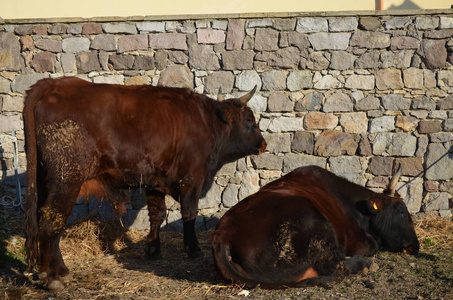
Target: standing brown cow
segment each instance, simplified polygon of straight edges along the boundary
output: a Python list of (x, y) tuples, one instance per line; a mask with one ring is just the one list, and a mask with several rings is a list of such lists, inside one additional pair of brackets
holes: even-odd
[(257, 126), (252, 111), (245, 105), (251, 98), (255, 90), (240, 98), (219, 102), (187, 89), (144, 86), (131, 86), (95, 84), (73, 77), (69, 78), (39, 80), (27, 93), (23, 115), (25, 127), (27, 162), (27, 181), (26, 244), (28, 264), (30, 268), (39, 265), (40, 278), (47, 278), (49, 289), (60, 289), (64, 287), (59, 279), (69, 273), (60, 253), (59, 241), (67, 220), (78, 197), (91, 195), (110, 200), (116, 211), (124, 213), (125, 196), (120, 192), (121, 188), (143, 186), (146, 191), (151, 227), (147, 242), (147, 253), (152, 259), (160, 256), (159, 228), (165, 218), (166, 210), (164, 198), (167, 193), (180, 202), (184, 229), (184, 243), (189, 256), (195, 257), (201, 255), (194, 228), (199, 198), (206, 194), (212, 184), (216, 172), (225, 164), (251, 154), (259, 154), (265, 150), (265, 142)]
[[(398, 175), (393, 179), (388, 194), (374, 192), (337, 176), (319, 167), (308, 166), (299, 168), (268, 184), (230, 209), (221, 219), (213, 235), (213, 254), (219, 270), (226, 279), (253, 287), (259, 284), (263, 287), (273, 288), (321, 284), (351, 273), (355, 273), (372, 264), (364, 255), (372, 255), (380, 249), (395, 251), (405, 251), (411, 254), (418, 254), (419, 244), (411, 218), (404, 203), (395, 192)], [(346, 255), (353, 258), (345, 259)]]

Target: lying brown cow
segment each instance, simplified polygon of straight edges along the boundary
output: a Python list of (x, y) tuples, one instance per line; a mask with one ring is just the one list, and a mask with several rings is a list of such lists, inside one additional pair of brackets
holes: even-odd
[(151, 228), (147, 241), (147, 253), (152, 258), (160, 257), (159, 229), (166, 215), (165, 194), (170, 195), (180, 202), (184, 231), (184, 244), (189, 255), (195, 257), (201, 255), (194, 228), (199, 198), (206, 194), (212, 184), (215, 174), (224, 164), (248, 155), (262, 153), (265, 148), (265, 142), (255, 122), (253, 112), (245, 105), (251, 98), (255, 90), (238, 99), (231, 99), (220, 102), (187, 89), (146, 86), (130, 86), (95, 84), (73, 77), (58, 79), (45, 79), (38, 82), (27, 92), (23, 115), (25, 126), (27, 165), (27, 185), (26, 240), (27, 259), (30, 269), (38, 264), (41, 279), (47, 277), (49, 289), (59, 289), (64, 288), (59, 279), (69, 273), (60, 253), (59, 241), (67, 220), (78, 197), (93, 195), (109, 200), (118, 212), (124, 212), (124, 203), (129, 200), (119, 190), (123, 188), (142, 186), (146, 192)]
[[(350, 182), (316, 166), (308, 166), (299, 168), (277, 180), (268, 184), (229, 210), (221, 219), (213, 235), (213, 254), (220, 273), (228, 280), (251, 287), (258, 285), (267, 288), (279, 288), (285, 286), (299, 286), (321, 284), (342, 278), (345, 274), (356, 273), (372, 263), (364, 255), (372, 255), (380, 249), (398, 252), (405, 251), (411, 254), (418, 254), (419, 244), (411, 218), (403, 201), (394, 194), (398, 175), (393, 179), (390, 188), (390, 195), (375, 192)], [(350, 259), (344, 258), (351, 255)]]

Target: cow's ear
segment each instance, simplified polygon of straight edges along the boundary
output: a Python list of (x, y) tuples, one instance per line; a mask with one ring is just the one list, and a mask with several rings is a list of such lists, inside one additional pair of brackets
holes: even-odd
[(223, 105), (218, 109), (216, 110), (216, 114), (219, 119), (223, 122), (227, 123), (231, 123), (233, 119), (231, 110), (229, 108), (227, 105)]
[(384, 208), (384, 204), (382, 200), (383, 199), (378, 198), (374, 198), (370, 200), (369, 199), (368, 204), (369, 210), (374, 214), (382, 212), (382, 211)]

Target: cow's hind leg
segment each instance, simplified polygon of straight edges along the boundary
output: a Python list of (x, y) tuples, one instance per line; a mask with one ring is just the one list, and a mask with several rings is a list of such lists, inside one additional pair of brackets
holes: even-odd
[(190, 258), (196, 258), (201, 257), (201, 251), (196, 234), (195, 228), (195, 224), (197, 216), (198, 205), (198, 201), (200, 193), (195, 190), (185, 193), (181, 198), (181, 211), (183, 223), (184, 237), (184, 242), (185, 250)]
[(146, 240), (145, 254), (151, 259), (162, 259), (161, 253), (159, 231), (161, 225), (165, 219), (166, 215), (165, 194), (152, 190), (146, 190), (147, 203), (150, 223), (150, 231), (148, 236)]
[(39, 228), (40, 232), (39, 245), (40, 260), (39, 275), (39, 279), (47, 279), (47, 288), (54, 290), (63, 289), (64, 287), (60, 280), (61, 277), (65, 277), (69, 274), (69, 270), (66, 266), (62, 257), (59, 243), (61, 236), (65, 229), (67, 220), (77, 199), (80, 185), (65, 185), (53, 189), (53, 192), (50, 192), (44, 204), (40, 209), (40, 215)]

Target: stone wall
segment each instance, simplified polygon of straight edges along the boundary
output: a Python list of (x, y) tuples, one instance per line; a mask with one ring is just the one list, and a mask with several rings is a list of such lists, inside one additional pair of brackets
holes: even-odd
[[(11, 183), (13, 148), (8, 141), (11, 130), (17, 130), (20, 140), (20, 173), (25, 172), (21, 110), (25, 91), (33, 82), (46, 77), (77, 76), (89, 81), (131, 85), (144, 84), (189, 87), (214, 97), (220, 92), (225, 98), (241, 95), (258, 83), (258, 91), (250, 103), (268, 144), (267, 153), (245, 158), (225, 166), (219, 173), (208, 195), (200, 201), (200, 226), (212, 224), (221, 213), (266, 183), (300, 166), (313, 164), (325, 167), (355, 182), (378, 191), (387, 186), (394, 162), (402, 163), (403, 178), (398, 187), (411, 213), (427, 213), (451, 216), (453, 188), (453, 95), (453, 10), (392, 12), (399, 15), (390, 15), (380, 12), (213, 16), (209, 17), (125, 18), (0, 21), (0, 156), (5, 186)], [(136, 200), (125, 219), (134, 228), (142, 229), (149, 226), (143, 200), (136, 192)], [(167, 198), (168, 212), (167, 224), (180, 226), (178, 203)], [(78, 204), (74, 216), (99, 209), (99, 205)]]

